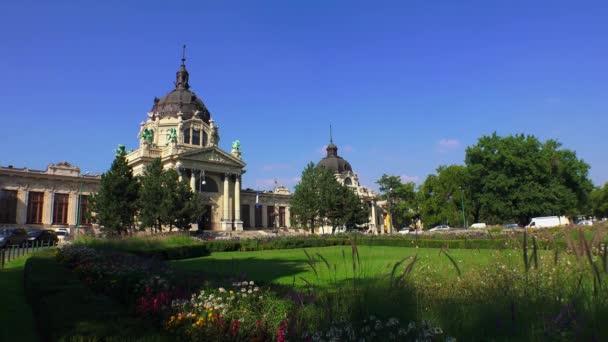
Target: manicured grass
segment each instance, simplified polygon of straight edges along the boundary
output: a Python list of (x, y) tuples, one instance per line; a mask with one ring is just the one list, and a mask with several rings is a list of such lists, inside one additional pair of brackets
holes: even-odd
[[(353, 277), (352, 246), (335, 246), (318, 248), (258, 251), (248, 252), (217, 252), (205, 257), (173, 261), (172, 264), (178, 271), (190, 274), (200, 273), (223, 276), (231, 276), (246, 273), (247, 279), (290, 285), (295, 281), (295, 285), (304, 285), (306, 281), (319, 285), (328, 284)], [(413, 275), (419, 277), (430, 277), (434, 279), (448, 279), (457, 277), (457, 271), (451, 261), (436, 248), (416, 248), (373, 246), (358, 246), (360, 265), (356, 272), (358, 278), (367, 278), (388, 277), (395, 263), (408, 256), (417, 256), (418, 260), (414, 267)], [(457, 249), (448, 252), (457, 264), (463, 274), (475, 272), (482, 267), (498, 261), (518, 267), (522, 267), (521, 252), (516, 250), (473, 250)], [(307, 262), (307, 257), (304, 251), (316, 259), (317, 275)], [(327, 260), (329, 267), (321, 260), (320, 255)]]
[(0, 301), (1, 305), (0, 314), (0, 320), (2, 328), (0, 328), (0, 341), (38, 341), (32, 310), (26, 299), (24, 291), (23, 276), (24, 264), (28, 257), (22, 257), (6, 264), (5, 269), (0, 271)]

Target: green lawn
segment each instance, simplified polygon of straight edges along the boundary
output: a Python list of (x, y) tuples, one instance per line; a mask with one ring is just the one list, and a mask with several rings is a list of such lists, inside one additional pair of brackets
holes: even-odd
[(36, 333), (34, 320), (31, 308), (26, 301), (23, 284), (23, 269), (27, 257), (22, 257), (6, 264), (5, 269), (0, 271), (0, 301), (1, 305), (0, 316), (0, 322), (2, 322), (2, 328), (0, 328), (0, 341), (39, 341)]
[[(317, 285), (327, 284), (353, 277), (352, 251), (350, 246), (333, 246), (335, 247), (309, 248), (305, 251), (317, 259), (316, 267), (318, 275), (317, 276), (307, 262), (307, 257), (303, 249), (272, 250), (248, 252), (217, 252), (205, 257), (173, 261), (173, 266), (180, 272), (191, 274), (201, 273), (210, 275), (231, 276), (246, 273), (247, 279), (291, 285), (295, 280), (295, 285), (304, 285), (302, 278)], [(359, 278), (368, 278), (388, 276), (396, 262), (408, 256), (418, 255), (418, 261), (414, 267), (413, 275), (417, 277), (431, 277), (435, 279), (446, 279), (456, 277), (457, 272), (450, 260), (437, 249), (373, 246), (358, 246), (361, 265), (357, 272)], [(470, 272), (477, 272), (479, 268), (498, 261), (517, 267), (522, 267), (521, 250), (471, 250), (459, 249), (448, 251), (449, 255), (454, 259), (463, 274)], [(318, 255), (324, 256), (329, 265), (329, 269)]]

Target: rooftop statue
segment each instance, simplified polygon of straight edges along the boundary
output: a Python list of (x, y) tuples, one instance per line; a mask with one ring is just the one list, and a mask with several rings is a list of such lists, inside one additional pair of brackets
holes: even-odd
[(232, 142), (232, 149), (240, 152), (241, 148), (241, 145), (239, 140), (236, 140)]
[(170, 128), (169, 127), (168, 132), (166, 139), (166, 144), (168, 145), (171, 143), (177, 143), (177, 132), (175, 128)]
[(153, 145), (153, 142), (154, 130), (152, 129), (145, 128), (140, 135), (140, 138), (144, 140), (144, 142), (149, 143), (147, 144)]
[(119, 144), (117, 148), (114, 150), (115, 154), (119, 156), (123, 156), (126, 155), (126, 150), (125, 145)]

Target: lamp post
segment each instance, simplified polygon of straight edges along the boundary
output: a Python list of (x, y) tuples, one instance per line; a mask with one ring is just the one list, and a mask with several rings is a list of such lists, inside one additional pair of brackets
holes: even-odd
[(465, 215), (464, 198), (464, 191), (461, 186), (460, 188), (461, 192), (461, 204), (463, 220), (463, 224), (465, 229), (467, 229), (466, 217)]
[(393, 215), (393, 187), (389, 188), (389, 209), (390, 227), (390, 235), (394, 234), (393, 233), (394, 220)]
[(81, 224), (81, 196), (84, 176), (90, 175), (89, 174), (89, 172), (84, 173), (86, 174), (81, 174), (80, 176), (80, 180), (78, 196), (77, 203), (78, 203), (77, 218), (76, 226), (77, 228), (77, 232), (79, 233), (80, 226)]

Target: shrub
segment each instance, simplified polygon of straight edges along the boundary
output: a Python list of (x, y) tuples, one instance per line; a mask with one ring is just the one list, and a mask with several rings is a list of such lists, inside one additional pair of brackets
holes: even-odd
[(164, 341), (168, 340), (159, 330), (142, 321), (131, 316), (122, 306), (106, 296), (90, 291), (78, 278), (56, 259), (52, 252), (48, 251), (30, 258), (26, 263), (24, 273), (24, 284), (28, 300), (32, 306), (40, 337), (44, 341)]

